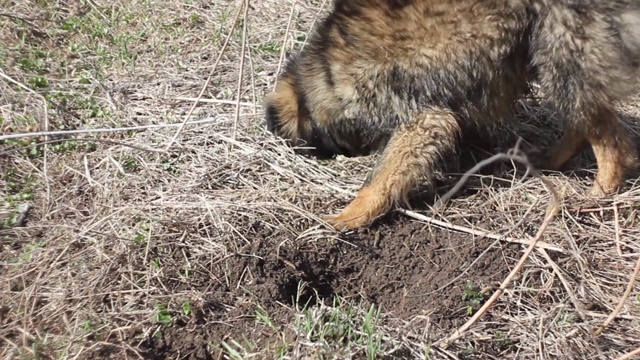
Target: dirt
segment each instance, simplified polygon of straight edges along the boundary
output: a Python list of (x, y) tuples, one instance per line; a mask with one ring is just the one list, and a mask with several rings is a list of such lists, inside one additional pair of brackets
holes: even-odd
[[(211, 288), (193, 320), (166, 329), (160, 337), (149, 336), (142, 347), (148, 351), (142, 356), (152, 359), (178, 358), (187, 359), (222, 359), (222, 342), (247, 338), (260, 350), (286, 340), (278, 338), (278, 332), (256, 322), (255, 303), (246, 299), (253, 296), (279, 327), (291, 323), (296, 296), (299, 305), (315, 306), (319, 300), (331, 305), (334, 296), (380, 306), (382, 312), (396, 319), (411, 321), (412, 330), (419, 330), (427, 325), (434, 341), (446, 336), (470, 319), (469, 310), (476, 311), (495, 290), (521, 255), (521, 245), (501, 243), (425, 224), (394, 212), (367, 229), (343, 235), (340, 241), (294, 243), (256, 222), (241, 235), (250, 241), (243, 255), (237, 254), (216, 265), (212, 275), (218, 280), (204, 279), (191, 281), (197, 286)], [(463, 155), (446, 165), (450, 169), (465, 171), (493, 153), (485, 143), (475, 143), (463, 148)], [(424, 206), (433, 202), (433, 195), (427, 190), (419, 189), (412, 193), (411, 206), (424, 211)], [(481, 184), (472, 178), (455, 197), (472, 195)], [(483, 168), (479, 173), (503, 173), (507, 166), (499, 163)], [(451, 179), (440, 179), (437, 184), (439, 196), (452, 186)], [(479, 302), (464, 297), (468, 285), (472, 285), (476, 294), (482, 294)], [(499, 349), (483, 348), (482, 353), (499, 355)], [(401, 350), (392, 358), (404, 358)], [(245, 276), (254, 277), (248, 286)], [(300, 282), (306, 285), (299, 294)], [(286, 336), (295, 336), (285, 331)], [(480, 256), (479, 260), (468, 268)]]
[(235, 286), (242, 279), (234, 278), (202, 284), (211, 288), (192, 321), (168, 328), (161, 337), (149, 337), (144, 345), (146, 358), (170, 358), (201, 359), (218, 358), (220, 350), (219, 344), (230, 339), (241, 339), (262, 330), (251, 339), (260, 349), (273, 343), (275, 332), (266, 326), (258, 327), (254, 315), (255, 307), (246, 300), (248, 293), (255, 297), (276, 323), (286, 324), (292, 313), (286, 307), (294, 304), (299, 282), (308, 284), (299, 297), (299, 303), (314, 306), (317, 299), (329, 301), (335, 296), (380, 305), (382, 312), (407, 321), (421, 315), (431, 315), (431, 330), (435, 337), (442, 336), (463, 324), (469, 317), (466, 311), (469, 306), (476, 309), (481, 305), (462, 300), (468, 280), (489, 295), (510, 270), (504, 256), (517, 255), (518, 246), (501, 244), (494, 246), (465, 275), (455, 278), (494, 241), (486, 239), (472, 241), (472, 236), (434, 228), (399, 215), (390, 215), (379, 225), (345, 237), (345, 241), (307, 243), (293, 246), (282, 246), (282, 240), (256, 223), (244, 236), (251, 240), (250, 256), (232, 256), (217, 265), (217, 270), (237, 276), (253, 276), (254, 280), (242, 289)]

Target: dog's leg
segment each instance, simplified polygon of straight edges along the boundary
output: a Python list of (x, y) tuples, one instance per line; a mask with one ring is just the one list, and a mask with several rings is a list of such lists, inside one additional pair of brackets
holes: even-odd
[(598, 172), (594, 183), (589, 193), (592, 196), (598, 197), (617, 192), (623, 183), (628, 172), (637, 166), (637, 155), (635, 147), (629, 134), (610, 109), (606, 108), (600, 111), (592, 122), (593, 126), (587, 134), (587, 139), (591, 145), (597, 162)]
[[(634, 35), (640, 30), (639, 11), (634, 9), (616, 10), (587, 5), (580, 11), (573, 7), (571, 1), (555, 1), (539, 0), (539, 15), (532, 39), (532, 62), (537, 68), (539, 84), (545, 97), (556, 105), (565, 123), (565, 137), (552, 149), (550, 168), (558, 167), (576, 154), (585, 142), (592, 147), (597, 161), (598, 174), (589, 195), (598, 196), (614, 193), (622, 186), (627, 173), (637, 166), (637, 152), (629, 134), (614, 113), (614, 102), (626, 99), (633, 94), (638, 83), (639, 65), (631, 58), (640, 56), (638, 37)], [(613, 18), (619, 18), (622, 22), (613, 22)], [(611, 11), (610, 15), (600, 12)]]
[(547, 156), (548, 160), (546, 167), (551, 170), (558, 170), (569, 160), (589, 145), (592, 147), (596, 159), (598, 170), (595, 182), (589, 192), (591, 196), (599, 197), (616, 192), (623, 182), (628, 171), (635, 167), (637, 161), (636, 156), (636, 150), (629, 134), (618, 121), (615, 114), (609, 108), (602, 108), (599, 112), (592, 116), (589, 120), (585, 120), (580, 131), (571, 125), (565, 126), (565, 133), (558, 143), (552, 147)]
[(565, 132), (561, 139), (547, 152), (544, 167), (549, 170), (560, 170), (564, 164), (586, 148), (589, 144), (585, 136), (580, 132), (567, 127), (566, 126)]
[(342, 229), (346, 228), (355, 229), (368, 226), (381, 216), (385, 215), (398, 201), (407, 201), (407, 195), (422, 177), (430, 178), (436, 165), (443, 155), (454, 150), (460, 134), (460, 126), (451, 112), (443, 109), (430, 109), (416, 115), (410, 123), (401, 126), (392, 136), (379, 161), (355, 199), (338, 215), (325, 216), (325, 220), (337, 229)]

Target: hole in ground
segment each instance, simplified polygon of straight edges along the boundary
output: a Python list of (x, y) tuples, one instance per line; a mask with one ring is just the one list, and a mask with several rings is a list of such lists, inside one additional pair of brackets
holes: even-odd
[(306, 261), (298, 266), (300, 273), (296, 276), (290, 276), (286, 283), (279, 285), (279, 292), (281, 301), (289, 305), (310, 306), (316, 306), (318, 302), (333, 298), (335, 294), (334, 290), (338, 276), (333, 272), (322, 270), (322, 264), (316, 264), (312, 266)]

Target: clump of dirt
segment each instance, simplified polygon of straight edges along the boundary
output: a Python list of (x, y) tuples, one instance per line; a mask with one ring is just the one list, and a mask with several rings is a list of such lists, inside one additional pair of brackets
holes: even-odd
[[(207, 359), (221, 350), (220, 344), (224, 341), (251, 336), (252, 343), (259, 348), (269, 345), (276, 332), (256, 322), (255, 311), (247, 300), (247, 294), (251, 294), (276, 323), (287, 323), (292, 314), (286, 308), (296, 303), (313, 307), (319, 301), (331, 302), (334, 296), (379, 305), (382, 311), (402, 319), (410, 319), (420, 315), (430, 314), (434, 336), (443, 336), (467, 321), (469, 308), (476, 309), (482, 304), (464, 296), (468, 289), (467, 279), (472, 279), (478, 296), (484, 290), (495, 288), (509, 271), (503, 258), (516, 254), (520, 245), (498, 244), (493, 247), (461, 277), (462, 272), (494, 241), (489, 239), (474, 239), (469, 235), (442, 230), (399, 216), (389, 216), (383, 223), (347, 236), (344, 241), (334, 241), (293, 244), (285, 239), (271, 236), (271, 231), (254, 226), (252, 237), (244, 235), (252, 241), (252, 257), (229, 256), (222, 265), (230, 274), (250, 274), (255, 278), (251, 285), (240, 288), (234, 286), (239, 279), (229, 279), (230, 286), (225, 288), (214, 284), (209, 302), (216, 305), (202, 308), (192, 322), (168, 329), (161, 339), (149, 337), (145, 345), (149, 353), (157, 357)], [(306, 285), (299, 291), (301, 282)]]

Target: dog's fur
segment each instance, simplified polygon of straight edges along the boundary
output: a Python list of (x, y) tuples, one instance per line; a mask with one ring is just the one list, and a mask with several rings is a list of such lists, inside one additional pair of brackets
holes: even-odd
[(366, 226), (390, 210), (395, 202), (403, 200), (422, 177), (429, 179), (444, 154), (454, 153), (465, 128), (497, 128), (511, 116), (516, 101), (527, 93), (531, 82), (536, 81), (546, 97), (564, 120), (564, 136), (548, 153), (547, 169), (557, 169), (587, 146), (592, 145), (599, 169), (591, 193), (599, 196), (617, 191), (630, 170), (637, 166), (637, 154), (630, 136), (617, 119), (613, 109), (614, 103), (634, 93), (640, 74), (640, 0), (336, 0), (332, 11), (310, 37), (307, 45), (298, 56), (289, 61), (273, 93), (267, 95), (264, 102), (268, 129), (297, 146), (309, 147), (308, 153), (325, 159), (338, 154), (356, 156), (382, 150), (381, 157), (355, 199), (338, 215), (325, 218), (337, 228), (357, 228)]

